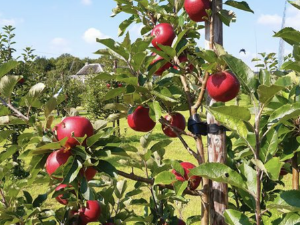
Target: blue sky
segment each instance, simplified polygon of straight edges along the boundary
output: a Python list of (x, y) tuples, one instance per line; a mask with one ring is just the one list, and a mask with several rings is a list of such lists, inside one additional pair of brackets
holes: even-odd
[[(63, 53), (68, 53), (81, 58), (87, 57), (94, 58), (99, 57), (92, 53), (103, 47), (94, 41), (96, 37), (102, 38), (109, 37), (117, 39), (118, 26), (120, 22), (130, 16), (126, 14), (120, 14), (113, 18), (110, 17), (112, 9), (117, 5), (113, 0), (29, 0), (0, 0), (0, 27), (10, 24), (16, 27), (15, 47), (20, 54), (26, 46), (36, 49), (35, 54), (49, 58), (58, 56)], [(272, 37), (274, 31), (280, 30), (285, 0), (248, 0), (250, 6), (255, 12), (255, 14), (249, 13), (224, 6), (227, 9), (233, 9), (237, 15), (237, 21), (229, 27), (224, 26), (224, 47), (230, 53), (244, 60), (248, 63), (260, 52), (278, 52), (279, 39)], [(287, 25), (300, 29), (300, 12), (288, 4), (286, 21)], [(129, 29), (132, 38), (138, 38), (141, 25), (134, 24)], [(246, 48), (246, 54), (238, 54), (241, 48)], [(291, 48), (286, 45), (285, 53), (291, 52)], [(199, 45), (203, 48), (203, 37), (199, 41)]]

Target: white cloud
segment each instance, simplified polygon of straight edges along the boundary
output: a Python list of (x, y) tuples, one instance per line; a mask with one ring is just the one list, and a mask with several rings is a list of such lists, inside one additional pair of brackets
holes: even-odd
[(15, 26), (20, 23), (23, 23), (24, 21), (24, 19), (20, 18), (5, 18), (4, 19), (3, 14), (0, 13), (0, 24), (1, 26), (10, 25)]
[(82, 4), (87, 5), (91, 5), (92, 4), (92, 0), (81, 0)]
[(70, 53), (72, 50), (69, 44), (69, 41), (63, 38), (58, 37), (53, 39), (52, 39), (50, 43), (50, 47), (51, 51), (52, 51), (58, 54), (66, 53)]
[(259, 24), (272, 26), (279, 27), (280, 27), (280, 26), (282, 22), (282, 17), (278, 16), (280, 15), (275, 14), (271, 15), (267, 14), (262, 14), (258, 19), (258, 21), (257, 21)]
[(90, 28), (84, 32), (83, 38), (85, 41), (86, 42), (90, 44), (96, 43), (96, 38), (102, 39), (104, 38), (108, 38), (108, 36), (107, 36), (101, 32), (102, 31), (95, 29), (97, 28)]
[(294, 7), (290, 7), (287, 9), (286, 26), (287, 27), (292, 27), (299, 30), (300, 28), (300, 22), (299, 24), (300, 18), (300, 10), (299, 10)]

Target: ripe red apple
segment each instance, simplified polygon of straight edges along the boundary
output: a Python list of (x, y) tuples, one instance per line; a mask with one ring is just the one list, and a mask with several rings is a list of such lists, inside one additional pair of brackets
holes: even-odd
[(109, 89), (111, 85), (108, 83), (106, 85), (108, 89)]
[[(87, 119), (83, 117), (77, 116), (73, 116), (75, 117), (69, 117), (65, 118), (62, 122), (55, 127), (57, 135), (57, 138), (59, 141), (66, 137), (68, 137), (68, 139), (66, 143), (66, 147), (74, 147), (80, 143), (76, 140), (76, 139), (71, 136), (73, 132), (75, 137), (84, 137), (86, 134), (88, 138), (89, 137), (93, 135), (94, 131), (93, 132), (93, 127), (90, 121)], [(86, 144), (86, 139), (83, 143), (84, 147)]]
[[(59, 195), (56, 197), (56, 200), (60, 203), (64, 205), (67, 205), (68, 204), (68, 200), (63, 198), (63, 194)], [(65, 188), (67, 187), (71, 187), (71, 185), (63, 184), (58, 185), (55, 189), (55, 191), (60, 191), (60, 190)]]
[(26, 81), (24, 80), (26, 79), (23, 78), (19, 79), (18, 83), (21, 84), (22, 84)]
[(89, 167), (85, 168), (82, 168), (80, 171), (81, 176), (83, 173), (84, 170), (84, 174), (85, 176), (87, 181), (92, 180), (96, 174), (97, 172), (97, 170), (93, 167)]
[(190, 19), (196, 22), (200, 22), (206, 20), (202, 17), (208, 17), (206, 10), (210, 9), (210, 1), (208, 0), (185, 0), (184, 2), (184, 6), (185, 10), (189, 16)]
[(123, 86), (122, 83), (118, 83), (118, 87), (122, 87)]
[(177, 172), (173, 169), (172, 172), (175, 176), (178, 181), (182, 181), (182, 182), (187, 180), (189, 181), (189, 185), (188, 186), (190, 190), (195, 190), (199, 185), (201, 181), (201, 177), (199, 176), (193, 176), (189, 177), (189, 170), (195, 167), (196, 166), (191, 163), (187, 162), (181, 162), (180, 164), (184, 170), (184, 176), (183, 176)]
[[(165, 62), (167, 63), (165, 64), (154, 73), (155, 75), (160, 76), (161, 76), (163, 72), (171, 67), (173, 65), (169, 62)], [(163, 57), (159, 56), (161, 55), (157, 55), (154, 53), (151, 55), (156, 55), (156, 56), (153, 60), (150, 65), (152, 65), (157, 62), (163, 60)]]
[(156, 123), (150, 118), (149, 113), (149, 108), (146, 108), (142, 106), (138, 106), (132, 114), (128, 115), (127, 120), (128, 124), (133, 130), (141, 132), (146, 132), (151, 131), (154, 127)]
[(81, 207), (83, 208), (79, 209), (79, 213), (81, 221), (82, 222), (85, 224), (89, 223), (90, 222), (94, 222), (98, 221), (98, 219), (101, 213), (101, 208), (99, 202), (95, 200), (88, 200), (86, 204), (86, 207)]
[(214, 74), (209, 77), (207, 82), (207, 86), (206, 86), (208, 93), (214, 100), (222, 102), (226, 102), (231, 100), (237, 96), (240, 89), (240, 83), (236, 77), (231, 73), (226, 71), (222, 71)]
[[(48, 156), (46, 163), (46, 169), (47, 173), (51, 176), (57, 169), (57, 168), (66, 163), (68, 159), (71, 155), (71, 152), (69, 151), (65, 151), (65, 149), (61, 149), (53, 152)], [(55, 178), (54, 176), (53, 178)]]
[(165, 45), (167, 46), (171, 46), (173, 41), (175, 37), (175, 33), (173, 27), (168, 23), (163, 23), (156, 25), (153, 29), (150, 35), (155, 37), (152, 40), (152, 44), (156, 49), (160, 50), (160, 49), (157, 44)]
[[(176, 127), (181, 130), (184, 130), (186, 126), (186, 122), (184, 116), (181, 114), (177, 112), (165, 116), (165, 118), (172, 126)], [(170, 137), (177, 137), (177, 135), (173, 132), (171, 128), (163, 124), (162, 127), (162, 129), (165, 134), (166, 135)]]
[[(177, 225), (186, 225), (186, 223), (180, 219), (177, 220)], [(165, 225), (170, 225), (170, 224), (166, 222), (167, 223), (162, 224)]]

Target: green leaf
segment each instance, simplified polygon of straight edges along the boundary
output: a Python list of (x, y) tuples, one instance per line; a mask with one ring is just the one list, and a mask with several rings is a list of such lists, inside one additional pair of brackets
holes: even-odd
[(261, 145), (260, 158), (265, 162), (274, 156), (274, 155), (278, 149), (278, 133), (276, 129), (272, 129), (271, 131), (267, 133), (267, 134), (263, 139), (261, 143)]
[(83, 177), (80, 187), (80, 192), (85, 200), (92, 200), (94, 199), (94, 195), (93, 190), (89, 187), (86, 179), (84, 178)]
[(272, 127), (274, 127), (276, 124), (281, 123), (288, 120), (289, 119), (298, 117), (300, 113), (300, 103), (293, 103), (295, 104), (290, 104), (284, 105), (281, 107), (277, 109), (270, 115), (269, 120), (270, 123), (273, 123)]
[(221, 9), (223, 10), (218, 11), (217, 15), (218, 15), (221, 20), (225, 25), (229, 26), (231, 22), (235, 22), (236, 20), (236, 16), (234, 12), (232, 11)]
[(224, 214), (225, 220), (225, 222), (229, 225), (252, 225), (252, 224), (249, 220), (249, 219), (246, 215), (239, 211), (232, 209), (227, 209)]
[[(297, 44), (293, 46), (293, 57), (294, 57), (296, 61), (300, 61), (300, 45), (298, 44), (297, 46)], [(300, 1), (299, 2), (300, 4)]]
[(117, 88), (113, 89), (106, 93), (106, 94), (103, 98), (103, 100), (108, 100), (114, 98), (123, 94), (126, 93), (126, 88), (124, 87), (119, 87), (121, 88)]
[(248, 132), (247, 127), (244, 121), (249, 121), (251, 117), (251, 115), (248, 109), (243, 107), (237, 106), (222, 106), (218, 107), (210, 107), (206, 109), (216, 118), (217, 122), (218, 121), (229, 128), (241, 135), (242, 137), (247, 138), (247, 136)]
[(112, 164), (108, 162), (103, 160), (99, 160), (99, 162), (97, 166), (98, 167), (96, 167), (99, 172), (103, 172), (111, 176), (111, 177), (115, 177), (117, 173), (117, 170)]
[(18, 76), (8, 75), (3, 77), (2, 77), (0, 81), (0, 91), (1, 95), (7, 98), (8, 99), (10, 99), (10, 97), (16, 84), (17, 84), (20, 77)]
[(45, 202), (48, 196), (47, 194), (39, 194), (41, 195), (37, 195), (39, 196), (34, 200), (32, 205), (34, 206), (32, 207), (39, 207), (43, 204), (44, 200)]
[(67, 184), (68, 184), (74, 181), (77, 177), (81, 168), (82, 168), (82, 164), (79, 160), (75, 159), (72, 164), (70, 168), (64, 177), (64, 179), (62, 183)]
[(48, 118), (48, 117), (51, 113), (57, 106), (57, 102), (56, 98), (52, 97), (45, 103), (44, 108), (44, 113), (46, 118)]
[(121, 103), (108, 103), (110, 104), (106, 104), (104, 107), (104, 110), (114, 110), (123, 111), (127, 111), (128, 109), (129, 108), (125, 105)]
[(172, 98), (166, 96), (156, 91), (151, 91), (151, 95), (152, 94), (161, 99), (168, 102), (176, 102), (176, 100)]
[(247, 180), (246, 182), (248, 191), (253, 195), (255, 195), (257, 193), (256, 188), (257, 181), (256, 178), (256, 171), (251, 167), (245, 163), (242, 163), (239, 167), (239, 169), (243, 175), (246, 179)]
[(232, 72), (238, 77), (243, 87), (246, 91), (250, 93), (250, 92), (254, 93), (256, 90), (257, 85), (258, 81), (255, 74), (251, 69), (251, 68), (246, 65), (243, 61), (232, 56), (228, 54), (224, 54), (226, 55), (221, 55), (221, 57), (226, 63), (229, 67)]
[(118, 54), (118, 55), (122, 57), (126, 60), (128, 60), (129, 56), (129, 55), (124, 48), (123, 48), (112, 39), (111, 38), (105, 39), (98, 39), (97, 37), (96, 41), (104, 45), (114, 52)]
[(155, 180), (154, 185), (161, 184), (171, 184), (176, 181), (176, 178), (174, 174), (169, 171), (164, 171), (160, 173), (155, 177)]
[(17, 61), (10, 61), (6, 63), (5, 63), (0, 66), (0, 78), (7, 74), (13, 69), (17, 67), (18, 63)]
[[(139, 53), (135, 53), (132, 58), (132, 65), (135, 71), (140, 71), (142, 66), (144, 63), (145, 57), (146, 59), (147, 54), (143, 52), (137, 52)], [(137, 84), (137, 83), (138, 82), (134, 83)]]
[(185, 172), (184, 171), (183, 167), (181, 165), (178, 161), (172, 161), (172, 168), (183, 177), (184, 177)]
[(26, 121), (23, 120), (13, 116), (0, 116), (0, 126), (5, 125), (17, 125), (26, 124)]
[(300, 225), (300, 215), (297, 213), (289, 213), (285, 215), (283, 219), (280, 223), (279, 225), (290, 225), (288, 224), (293, 225), (291, 224), (296, 225)]
[(127, 188), (127, 181), (125, 180), (122, 180), (118, 181), (116, 185), (115, 194), (118, 199), (121, 199), (123, 196)]
[(1, 163), (6, 160), (8, 160), (8, 158), (12, 156), (19, 148), (18, 145), (13, 145), (9, 147), (5, 150), (7, 151), (2, 151), (0, 155), (0, 163)]
[(268, 103), (277, 93), (285, 88), (284, 86), (272, 85), (270, 86), (260, 85), (257, 90), (259, 97), (259, 101), (264, 104)]
[(300, 191), (298, 190), (289, 190), (287, 191), (283, 191), (277, 195), (277, 196), (274, 201), (268, 203), (267, 208), (274, 209), (272, 208), (285, 212), (299, 212), (300, 210), (300, 203), (299, 198), (300, 200)]
[(281, 38), (288, 43), (292, 45), (296, 44), (300, 44), (300, 32), (296, 30), (293, 28), (289, 27), (285, 27), (274, 35), (273, 37), (279, 37)]
[(245, 190), (248, 191), (247, 188), (246, 184), (241, 175), (237, 172), (233, 170), (229, 167), (223, 164), (219, 163), (204, 163), (197, 167), (190, 170), (190, 176), (194, 175), (203, 177), (211, 179), (211, 180), (223, 183), (227, 183), (231, 185)]
[(245, 1), (238, 2), (238, 1), (229, 0), (224, 3), (225, 4), (231, 6), (235, 8), (249, 12), (254, 13), (254, 12)]
[(300, 10), (300, 1), (299, 0), (293, 1), (289, 0), (288, 2), (295, 7)]
[(162, 110), (160, 105), (158, 101), (153, 101), (152, 104), (148, 104), (150, 108), (150, 110), (149, 115), (152, 120), (156, 122), (159, 122), (159, 118), (160, 119), (162, 114)]
[(27, 95), (26, 96), (26, 102), (25, 102), (27, 107), (32, 106), (32, 105), (34, 102), (35, 101), (39, 98), (45, 87), (45, 84), (41, 83), (38, 83), (36, 84), (30, 88), (30, 89)]
[(120, 22), (118, 33), (119, 38), (121, 36), (122, 36), (130, 24), (132, 24), (134, 20), (134, 15), (132, 15), (132, 16), (125, 20), (121, 23)]
[(288, 61), (284, 63), (281, 67), (282, 70), (293, 70), (299, 72), (300, 72), (300, 62), (298, 61), (294, 62), (292, 61)]
[(174, 189), (177, 196), (182, 196), (183, 193), (186, 189), (188, 185), (188, 181), (180, 182), (182, 181), (178, 181), (174, 183)]
[(280, 162), (280, 158), (276, 157), (274, 157), (270, 159), (265, 165), (266, 170), (267, 170), (269, 175), (271, 179), (275, 181), (278, 180), (281, 169), (284, 163), (282, 162)]

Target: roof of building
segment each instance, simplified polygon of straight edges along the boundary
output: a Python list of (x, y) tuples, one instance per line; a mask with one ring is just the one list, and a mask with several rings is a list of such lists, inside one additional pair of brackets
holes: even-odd
[(99, 73), (104, 71), (101, 65), (102, 64), (97, 63), (91, 64), (86, 63), (85, 66), (84, 66), (75, 74), (78, 75), (86, 75)]

